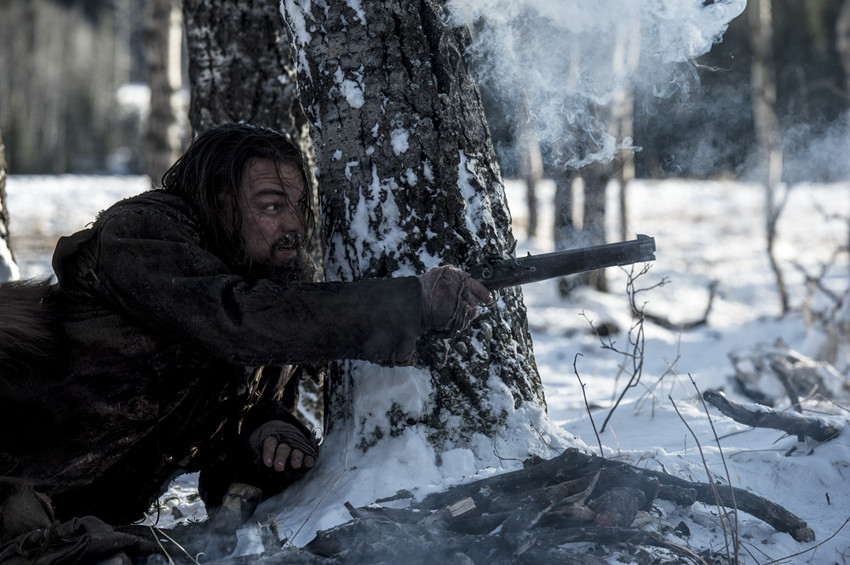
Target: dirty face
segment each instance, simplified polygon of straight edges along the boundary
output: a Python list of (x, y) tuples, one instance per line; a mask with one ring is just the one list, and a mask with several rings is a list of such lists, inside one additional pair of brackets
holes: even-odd
[(284, 267), (296, 261), (304, 249), (306, 226), (302, 206), (304, 195), (304, 183), (298, 168), (288, 163), (275, 164), (272, 160), (259, 158), (249, 161), (240, 186), (238, 203), (242, 220), (242, 235), (248, 260), (252, 263), (274, 268)]

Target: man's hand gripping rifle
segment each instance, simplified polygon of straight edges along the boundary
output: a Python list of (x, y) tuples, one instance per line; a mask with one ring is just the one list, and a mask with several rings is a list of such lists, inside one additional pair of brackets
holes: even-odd
[(491, 257), (484, 263), (469, 270), (472, 277), (485, 286), (494, 294), (494, 300), (498, 298), (498, 290), (500, 289), (598, 269), (607, 267), (620, 266), (655, 260), (656, 243), (653, 237), (638, 234), (636, 240), (575, 249), (518, 258), (505, 258)]

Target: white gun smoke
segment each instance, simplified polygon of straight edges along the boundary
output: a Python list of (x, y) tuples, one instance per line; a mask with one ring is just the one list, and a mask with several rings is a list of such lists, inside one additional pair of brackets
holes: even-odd
[(627, 89), (649, 92), (660, 98), (689, 94), (700, 86), (695, 61), (721, 39), (730, 21), (744, 10), (747, 0), (466, 0), (450, 0), (449, 7), (454, 23), (468, 25), (473, 31), (473, 48), (480, 56), (477, 66), (484, 82), (495, 92), (503, 108), (513, 108), (516, 119), (537, 130), (541, 143), (559, 165), (576, 169), (593, 162), (609, 162), (620, 150), (631, 148), (631, 140), (609, 130), (611, 113), (617, 111), (617, 103)]

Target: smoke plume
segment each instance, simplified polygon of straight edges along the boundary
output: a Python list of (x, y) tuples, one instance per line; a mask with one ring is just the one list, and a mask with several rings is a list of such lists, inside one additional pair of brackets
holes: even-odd
[(609, 127), (628, 91), (640, 90), (661, 98), (689, 94), (700, 86), (694, 59), (705, 53), (721, 39), (730, 21), (745, 9), (745, 0), (478, 0), (450, 0), (449, 7), (455, 23), (468, 25), (473, 31), (473, 48), (477, 53), (481, 81), (496, 93), (501, 107), (507, 109), (515, 128), (530, 127), (537, 130), (541, 143), (557, 163), (576, 169), (594, 161), (609, 162), (620, 149), (631, 147), (631, 141)]

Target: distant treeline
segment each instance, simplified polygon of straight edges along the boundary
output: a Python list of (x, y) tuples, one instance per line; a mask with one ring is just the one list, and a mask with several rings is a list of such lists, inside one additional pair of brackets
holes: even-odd
[[(147, 108), (127, 85), (144, 81), (144, 0), (1, 0), (0, 7), (0, 123), (10, 173), (141, 172), (141, 121)], [(634, 158), (638, 177), (692, 176), (701, 178), (745, 175), (755, 139), (750, 88), (751, 51), (747, 16), (743, 15), (734, 20), (722, 42), (697, 62), (701, 89), (696, 93), (664, 99), (635, 91), (634, 145), (639, 148)], [(773, 0), (775, 63), (777, 108), (786, 149), (786, 180), (833, 180), (847, 176), (846, 141), (848, 96), (835, 42), (835, 22), (843, 0)], [(487, 114), (506, 177), (517, 174), (513, 128), (507, 118), (513, 110), (488, 103)]]

